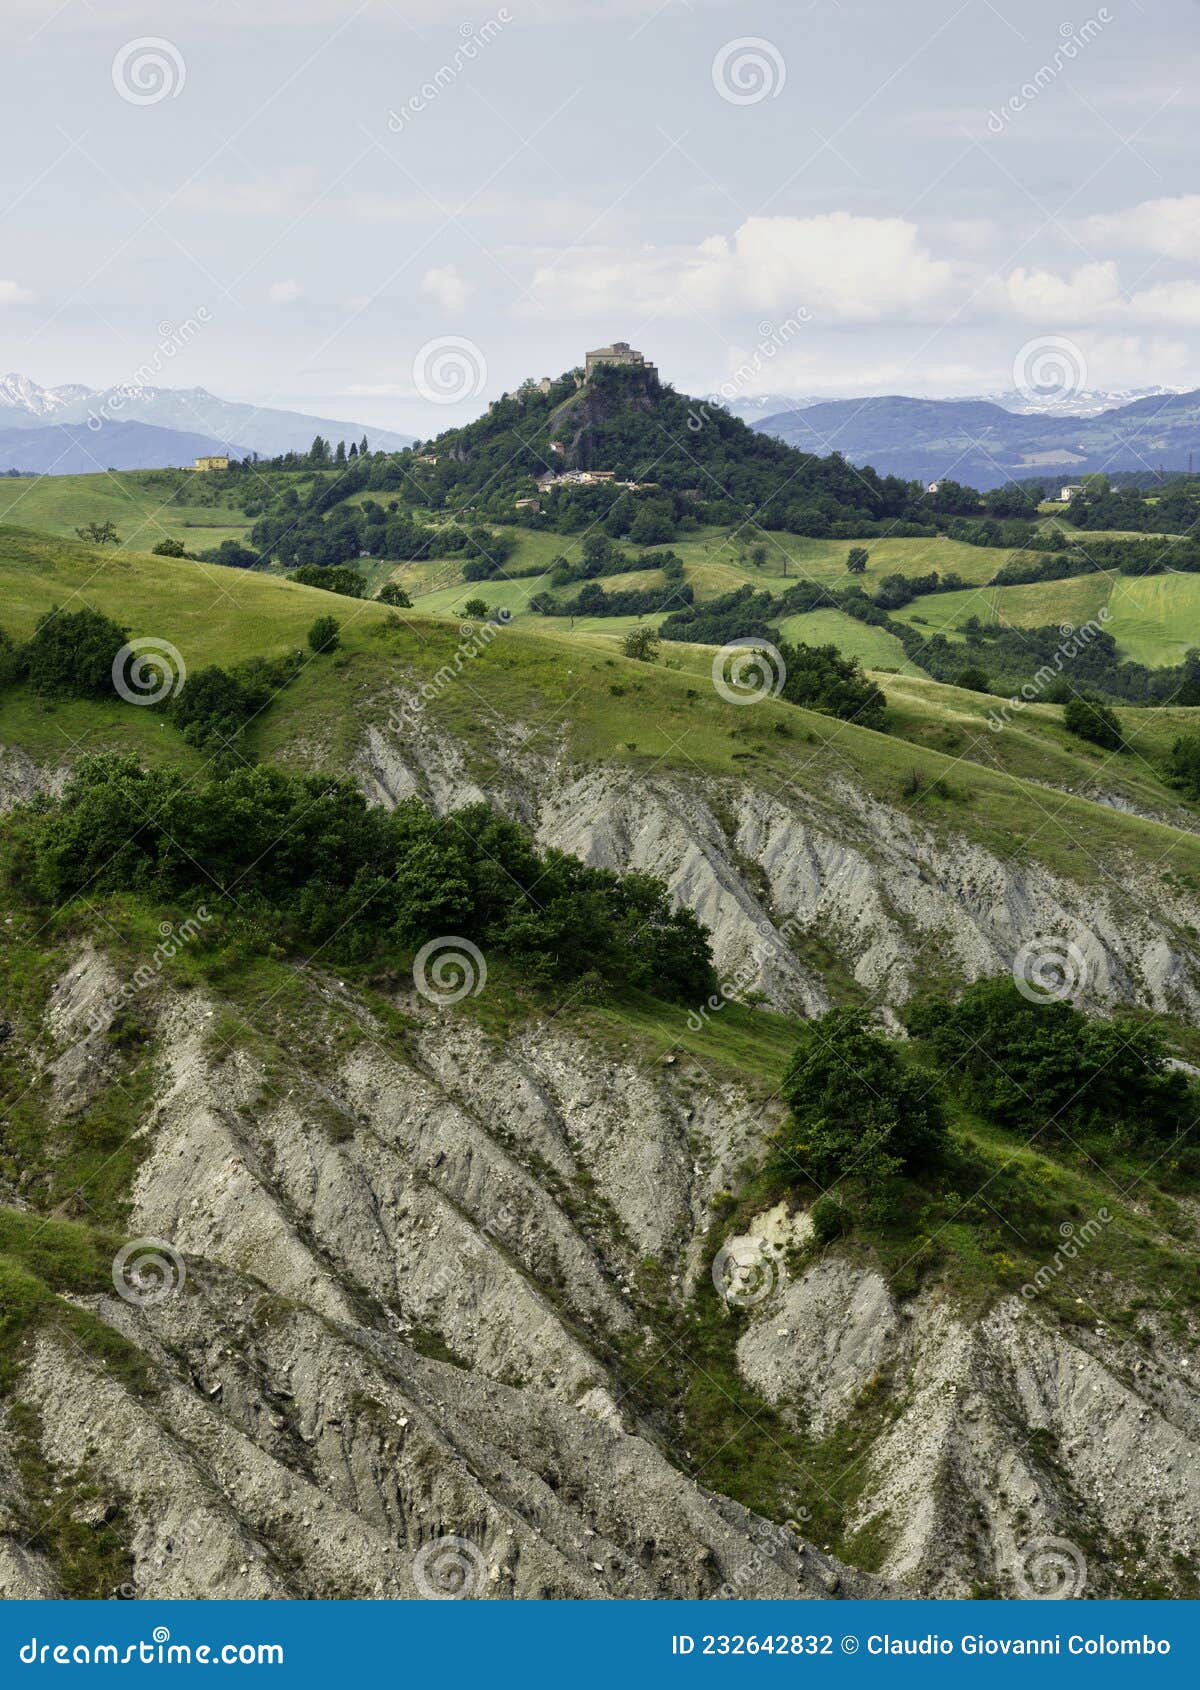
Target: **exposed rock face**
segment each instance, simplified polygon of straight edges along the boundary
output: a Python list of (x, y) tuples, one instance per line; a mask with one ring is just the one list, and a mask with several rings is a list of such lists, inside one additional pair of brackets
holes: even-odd
[(843, 970), (870, 993), (886, 1020), (931, 970), (970, 979), (1009, 970), (1025, 946), (1056, 940), (1072, 946), (1083, 997), (1099, 1007), (1133, 1003), (1193, 1020), (1200, 1015), (1200, 953), (1193, 937), (1194, 913), (1185, 894), (1173, 894), (1129, 864), (1110, 864), (1100, 883), (1071, 881), (1030, 860), (1011, 859), (916, 821), (905, 810), (883, 804), (845, 781), (822, 797), (795, 787), (769, 792), (751, 782), (661, 770), (645, 775), (617, 765), (573, 767), (566, 758), (531, 754), (510, 737), (488, 778), (475, 776), (464, 749), (420, 715), (366, 728), (357, 771), (365, 792), (384, 804), (415, 794), (442, 812), (484, 798), (533, 829), (540, 843), (559, 847), (597, 866), (653, 872), (709, 927), (720, 976), (783, 1010), (814, 1015), (830, 1005), (821, 970), (803, 958), (806, 940), (828, 947)]
[[(1120, 1591), (1128, 1559), (1171, 1586), (1173, 1555), (1196, 1553), (1200, 1412), (1186, 1341), (1154, 1326), (1134, 1352), (1019, 1303), (976, 1322), (933, 1287), (899, 1307), (871, 1261), (816, 1247), (808, 1217), (778, 1204), (729, 1242), (792, 1264), (745, 1313), (735, 1359), (748, 1383), (821, 1441), (854, 1419), (864, 1432), (853, 1462), (863, 1481), (847, 1527), (875, 1538), (877, 1578), (836, 1563), (797, 1534), (711, 1492), (621, 1359), (639, 1343), (663, 1349), (654, 1322), (688, 1307), (711, 1263), (711, 1200), (762, 1147), (778, 1108), (613, 1033), (607, 1044), (547, 1018), (499, 1038), (414, 996), (399, 1001), (412, 1029), (399, 1039), (341, 985), (309, 974), (307, 1005), (291, 1007), (278, 1062), (268, 1040), (228, 1046), (229, 1006), (159, 988), (140, 1009), (155, 1025), (157, 1081), (128, 1231), (168, 1242), (163, 1296), (90, 1295), (77, 1301), (130, 1341), (146, 1377), (113, 1368), (51, 1321), (26, 1342), (11, 1401), (36, 1427), (40, 1460), (55, 1474), (85, 1476), (87, 1507), (120, 1512), (129, 1558), (121, 1583), (140, 1596), (419, 1596), (440, 1580), (468, 1581), (475, 1595), (531, 1598), (964, 1594), (978, 1586), (1019, 1595), (1031, 1544), (1083, 1539), (1089, 1595)], [(61, 1570), (28, 1520), (6, 1420), (0, 1422), (0, 1596), (56, 1593)], [(49, 997), (47, 1035), (86, 1044), (115, 976), (94, 950), (72, 962)]]
[[(468, 1023), (413, 1001), (424, 1022), (403, 1048), (356, 1005), (365, 1036), (327, 1064), (319, 1056), (323, 1017), (351, 1001), (314, 979), (306, 1063), (293, 1051), (283, 1081), (262, 1061), (212, 1038), (215, 1008), (198, 995), (157, 1000), (159, 1081), (129, 1229), (157, 1241), (168, 1271), (149, 1297), (107, 1294), (83, 1300), (145, 1355), (153, 1391), (118, 1376), (52, 1325), (38, 1330), (25, 1352), (15, 1398), (37, 1418), (42, 1459), (64, 1474), (85, 1468), (92, 1490), (120, 1502), (128, 1534), (130, 1590), (140, 1596), (419, 1596), (436, 1576), (467, 1577), (484, 1597), (655, 1597), (864, 1595), (877, 1587), (729, 1500), (711, 1494), (671, 1463), (654, 1428), (640, 1422), (612, 1356), (643, 1325), (634, 1280), (643, 1257), (656, 1250), (679, 1285), (697, 1249), (711, 1193), (761, 1129), (750, 1100), (695, 1073), (610, 1055), (551, 1025), (496, 1047)], [(19, 1488), (0, 1447), (0, 1483), (15, 1502), (8, 1538), (0, 1519), (0, 1595), (53, 1591), (56, 1568), (19, 1529)], [(85, 1008), (108, 993), (109, 965), (91, 951), (58, 982), (48, 1020), (54, 1034), (70, 1039)]]
[(824, 1432), (863, 1412), (870, 1399), (887, 1404), (866, 1459), (865, 1483), (852, 1525), (878, 1531), (887, 1545), (881, 1573), (904, 1587), (938, 1595), (965, 1595), (982, 1585), (1004, 1594), (1028, 1595), (1055, 1556), (1074, 1596), (1119, 1594), (1124, 1576), (1135, 1572), (1171, 1588), (1180, 1566), (1200, 1551), (1200, 1392), (1192, 1375), (1196, 1332), (1184, 1346), (1148, 1319), (1143, 1345), (1134, 1346), (1095, 1323), (1064, 1330), (1037, 1301), (1013, 1297), (975, 1322), (931, 1293), (899, 1309), (875, 1268), (834, 1253), (822, 1258), (760, 1306), (737, 1351), (744, 1372), (771, 1400), (792, 1402)]
[[(85, 1302), (143, 1354), (153, 1391), (137, 1388), (49, 1324), (24, 1353), (13, 1402), (37, 1423), (40, 1454), (55, 1473), (87, 1469), (100, 1496), (120, 1500), (136, 1594), (168, 1596), (417, 1596), (441, 1576), (469, 1580), (483, 1596), (774, 1596), (1022, 1592), (1031, 1545), (1065, 1538), (1082, 1554), (1087, 1594), (1118, 1593), (1130, 1568), (1176, 1589), (1172, 1557), (1197, 1554), (1199, 1402), (1189, 1366), (1195, 1338), (1152, 1323), (1134, 1354), (1092, 1329), (1058, 1325), (1038, 1302), (974, 1320), (936, 1289), (898, 1306), (873, 1261), (815, 1247), (805, 1218), (771, 1210), (745, 1232), (747, 1246), (804, 1263), (745, 1314), (736, 1360), (746, 1381), (816, 1439), (831, 1439), (855, 1417), (865, 1427), (851, 1530), (873, 1541), (881, 1586), (705, 1487), (663, 1416), (635, 1394), (625, 1360), (686, 1307), (710, 1270), (712, 1200), (760, 1156), (779, 1112), (685, 1058), (671, 1067), (631, 1038), (587, 1036), (548, 1016), (501, 1038), (414, 998), (395, 1001), (412, 1023), (402, 1038), (340, 987), (311, 973), (308, 1002), (272, 1053), (213, 1035), (229, 1006), (153, 986), (137, 1009), (154, 1027), (154, 1103), (143, 1119), (129, 1231), (170, 1241), (182, 1290), (141, 1307), (110, 1293)], [(600, 865), (654, 871), (710, 926), (721, 975), (783, 1007), (815, 1014), (827, 1005), (827, 958), (887, 1007), (902, 1003), (931, 967), (966, 978), (1004, 969), (1035, 935), (1062, 934), (1083, 957), (1093, 1000), (1200, 1014), (1200, 969), (1183, 929), (1192, 912), (1160, 887), (1084, 885), (927, 827), (848, 786), (821, 796), (664, 771), (644, 775), (528, 752), (516, 735), (488, 773), (434, 729), (367, 728), (357, 774), (370, 797), (389, 804), (415, 793), (444, 811), (484, 796), (551, 843)], [(57, 1122), (69, 1125), (115, 1078), (110, 1023), (121, 982), (101, 953), (88, 948), (64, 971), (45, 1009), (49, 1052), (38, 1069)], [(23, 1526), (29, 1511), (9, 1422), (0, 1420), (0, 1596), (56, 1594), (62, 1570)], [(0, 771), (25, 796), (40, 777), (9, 762)]]

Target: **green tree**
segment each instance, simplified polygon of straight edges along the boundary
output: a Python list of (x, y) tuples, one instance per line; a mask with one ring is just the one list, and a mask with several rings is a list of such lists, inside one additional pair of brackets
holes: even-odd
[(834, 644), (816, 647), (799, 643), (780, 647), (786, 671), (780, 695), (788, 701), (872, 728), (883, 729), (886, 725), (886, 699), (883, 692), (864, 674), (856, 659), (843, 657)]
[(187, 552), (182, 542), (177, 539), (169, 537), (161, 541), (152, 548), (152, 555), (173, 558), (188, 558), (192, 555)]
[(39, 619), (33, 636), (23, 650), (24, 669), (34, 690), (46, 696), (77, 697), (100, 697), (112, 694), (114, 664), (127, 639), (127, 631), (98, 611), (88, 608), (66, 613), (55, 607)]
[(406, 590), (399, 584), (395, 582), (386, 582), (376, 596), (378, 601), (395, 608), (412, 608), (412, 601)]
[(1164, 778), (1169, 785), (1195, 800), (1200, 798), (1200, 735), (1180, 736), (1175, 740), (1167, 759)]
[(344, 596), (359, 598), (365, 595), (366, 585), (364, 577), (354, 570), (343, 566), (323, 566), (309, 563), (293, 571), (289, 578), (305, 586), (315, 587)]
[(85, 542), (100, 545), (120, 545), (120, 537), (113, 521), (107, 520), (101, 524), (93, 521), (75, 529), (78, 537)]
[(1052, 1137), (1094, 1131), (1136, 1142), (1174, 1138), (1187, 1131), (1196, 1113), (1184, 1074), (1168, 1067), (1168, 1050), (1159, 1032), (1151, 1024), (1120, 1016), (1106, 1022), (1088, 1016), (1050, 991), (1031, 1000), (1010, 977), (975, 982), (956, 1003), (939, 998), (916, 1005), (909, 1014), (910, 1032), (928, 1041), (942, 1071), (975, 1109), (1025, 1138), (1032, 1132)]
[(653, 662), (657, 660), (661, 643), (656, 630), (652, 626), (646, 625), (634, 628), (628, 631), (622, 641), (622, 653), (628, 658), (646, 662)]
[(310, 648), (315, 654), (326, 654), (336, 650), (340, 643), (340, 624), (334, 617), (326, 615), (315, 619), (308, 632), (307, 641)]
[(1119, 751), (1125, 747), (1119, 722), (1114, 710), (1102, 700), (1092, 695), (1073, 694), (1063, 709), (1063, 725), (1072, 734), (1108, 750)]
[(869, 552), (865, 548), (856, 546), (851, 548), (848, 554), (846, 566), (848, 572), (855, 574), (865, 573), (869, 559)]
[(225, 567), (252, 569), (263, 567), (266, 561), (264, 557), (235, 539), (227, 539), (218, 546), (203, 554), (204, 561), (212, 562)]
[(668, 542), (675, 537), (675, 521), (672, 507), (669, 501), (651, 499), (641, 503), (629, 531), (629, 540), (636, 546), (652, 546)]
[(489, 616), (489, 606), (482, 598), (474, 597), (465, 602), (462, 608), (464, 617), (474, 620), (484, 621)]
[(856, 1009), (834, 1009), (803, 1026), (781, 1088), (791, 1119), (776, 1137), (776, 1165), (789, 1178), (809, 1177), (823, 1183), (848, 1177), (866, 1183), (939, 1160), (947, 1145), (947, 1129), (941, 1107), (932, 1091), (928, 1076), (907, 1068), (894, 1046), (869, 1027), (864, 1012)]
[(989, 677), (983, 669), (977, 666), (968, 666), (959, 673), (955, 683), (958, 687), (968, 690), (987, 693), (990, 689)]

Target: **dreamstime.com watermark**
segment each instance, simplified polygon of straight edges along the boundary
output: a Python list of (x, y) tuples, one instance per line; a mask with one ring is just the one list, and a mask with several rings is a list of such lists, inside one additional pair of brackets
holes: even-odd
[(1077, 28), (1069, 21), (1059, 25), (1060, 41), (1053, 54), (1020, 89), (997, 109), (988, 110), (987, 127), (991, 134), (999, 136), (1013, 119), (1033, 104), (1079, 54), (1083, 49), (1096, 39), (1107, 25), (1115, 20), (1106, 6), (1101, 6), (1095, 15)]
[(458, 1535), (446, 1535), (422, 1545), (413, 1560), (413, 1578), (418, 1590), (426, 1600), (470, 1600), (481, 1595), (487, 1576), (487, 1565), (481, 1550), (468, 1538)]
[(90, 1010), (87, 1019), (89, 1032), (104, 1032), (110, 1025), (115, 1014), (153, 986), (161, 976), (165, 966), (199, 935), (202, 930), (213, 918), (206, 905), (199, 905), (194, 914), (177, 924), (165, 920), (159, 924), (159, 941), (150, 955), (116, 991)]
[(1054, 681), (1060, 678), (1068, 664), (1084, 652), (1101, 632), (1108, 615), (1107, 607), (1102, 607), (1096, 617), (1076, 628), (1064, 623), (1059, 629), (1063, 641), (1056, 649), (1050, 661), (1039, 668), (1028, 682), (998, 710), (990, 709), (987, 720), (990, 730), (995, 733), (1002, 731), (1013, 717), (1037, 701)]
[(497, 608), (486, 622), (462, 624), (459, 646), (452, 659), (440, 667), (429, 680), (425, 681), (413, 692), (406, 694), (401, 702), (389, 714), (387, 727), (394, 734), (412, 728), (420, 722), (427, 708), (458, 680), (471, 661), (487, 650), (511, 619), (511, 612), (504, 608)]
[(418, 115), (429, 108), (446, 88), (452, 85), (483, 48), (495, 40), (505, 26), (512, 22), (512, 13), (505, 7), (500, 7), (494, 16), (478, 26), (466, 21), (459, 26), (461, 41), (448, 62), (442, 64), (433, 75), (397, 109), (389, 108), (386, 125), (392, 133), (398, 134)]
[(187, 1279), (185, 1259), (169, 1242), (157, 1237), (140, 1237), (122, 1246), (113, 1259), (111, 1275), (114, 1288), (123, 1301), (140, 1308), (153, 1307), (182, 1291)]
[(743, 637), (722, 646), (713, 657), (711, 668), (712, 683), (718, 695), (729, 704), (750, 705), (780, 694), (786, 681), (787, 669), (782, 653), (772, 643), (753, 637)]
[(712, 85), (723, 100), (730, 104), (741, 106), (757, 104), (768, 98), (777, 98), (782, 92), (786, 83), (786, 63), (780, 50), (770, 41), (760, 37), (739, 37), (725, 43), (715, 54), (711, 68)]
[[(717, 990), (701, 1004), (689, 1011), (686, 1024), (691, 1032), (698, 1033), (731, 1002), (742, 1001), (761, 976), (763, 955), (756, 950), (719, 981)], [(757, 937), (772, 949), (781, 942), (785, 947), (807, 930), (807, 923), (791, 915), (777, 925), (768, 921), (758, 922), (756, 929)]]
[(125, 43), (119, 48), (112, 61), (111, 72), (113, 87), (122, 100), (134, 106), (150, 106), (181, 95), (186, 82), (186, 66), (182, 53), (170, 40), (157, 37), (139, 37)]
[(126, 1644), (94, 1642), (88, 1643), (39, 1642), (36, 1635), (18, 1649), (18, 1658), (22, 1665), (117, 1665), (133, 1664), (156, 1666), (211, 1664), (259, 1666), (284, 1664), (284, 1648), (280, 1643), (244, 1643), (188, 1644), (172, 1643), (169, 1628), (156, 1625), (148, 1639)]
[[(792, 315), (777, 325), (765, 322), (758, 324), (760, 338), (750, 358), (742, 363), (720, 386), (713, 397), (725, 405), (756, 386), (773, 358), (786, 348), (796, 333), (814, 319), (807, 307), (797, 306)], [(688, 410), (687, 427), (697, 433), (712, 416), (713, 407), (706, 403)]]
[(100, 430), (106, 421), (116, 421), (127, 405), (143, 397), (147, 389), (153, 387), (175, 357), (187, 348), (197, 334), (214, 320), (207, 306), (201, 306), (178, 326), (163, 321), (157, 325), (159, 338), (153, 353), (124, 381), (115, 385), (98, 408), (90, 409), (86, 418), (86, 426), (94, 432)]
[(457, 935), (435, 937), (420, 948), (414, 961), (413, 976), (415, 988), (428, 1001), (438, 1007), (452, 1006), (469, 996), (478, 996), (486, 986), (488, 972), (486, 960), (478, 947), (470, 940)]
[(999, 1302), (983, 1322), (984, 1331), (1003, 1342), (1007, 1340), (1009, 1322), (1070, 1273), (1074, 1265), (1099, 1239), (1114, 1219), (1107, 1206), (1100, 1206), (1091, 1217), (1081, 1224), (1068, 1220), (1060, 1224), (1059, 1233), (1061, 1241), (1048, 1261), (1043, 1262), (1019, 1290)]

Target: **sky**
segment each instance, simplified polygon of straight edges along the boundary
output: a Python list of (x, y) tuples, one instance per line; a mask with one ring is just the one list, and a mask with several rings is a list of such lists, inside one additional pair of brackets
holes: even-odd
[(510, 0), (468, 8), (427, 0), (4, 0), (0, 28), (6, 86), (0, 122), (0, 370), (105, 388), (153, 368), (157, 382), (428, 435), (466, 419), (527, 376), (556, 375), (613, 338), (633, 342), (679, 390), (743, 399), (768, 394), (971, 394), (1051, 385), (1102, 390), (1200, 385), (1200, 184), (1194, 166), (1200, 82), (1200, 7), (1191, 0), (1084, 0), (1050, 11), (1042, 0)]

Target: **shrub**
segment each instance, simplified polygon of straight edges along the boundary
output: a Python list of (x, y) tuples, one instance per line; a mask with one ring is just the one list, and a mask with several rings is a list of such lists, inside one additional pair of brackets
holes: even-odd
[(1190, 1125), (1194, 1112), (1185, 1075), (1167, 1067), (1168, 1051), (1154, 1027), (1123, 1015), (1106, 1022), (1091, 1019), (1065, 1000), (1029, 1000), (1010, 978), (975, 982), (956, 1003), (940, 998), (915, 1006), (908, 1021), (913, 1034), (926, 1038), (949, 1080), (976, 1109), (1000, 1125), (1025, 1135), (1044, 1132), (1053, 1137), (1096, 1130), (1128, 1142), (1172, 1138)]
[(1200, 735), (1182, 736), (1175, 740), (1168, 757), (1164, 774), (1167, 784), (1193, 799), (1200, 799)]
[(370, 807), (351, 782), (320, 775), (293, 775), (268, 766), (245, 767), (199, 782), (171, 769), (147, 771), (133, 758), (111, 754), (81, 761), (60, 797), (24, 813), (12, 826), (10, 872), (18, 892), (55, 906), (81, 892), (139, 891), (168, 898), (235, 885), (240, 914), (294, 947), (325, 948), (347, 960), (416, 947), (430, 939), (453, 933), (511, 958), (536, 982), (577, 980), (591, 973), (617, 984), (684, 1001), (704, 999), (716, 986), (706, 932), (690, 911), (674, 908), (663, 883), (644, 874), (618, 876), (553, 850), (540, 854), (524, 831), (480, 804), (443, 818), (411, 799), (390, 812)]
[(256, 669), (243, 674), (229, 672), (218, 666), (209, 666), (191, 675), (172, 701), (171, 715), (186, 741), (199, 749), (232, 750), (244, 727), (269, 704), (273, 692), (291, 676), (288, 666), (260, 664)]
[(265, 560), (261, 554), (233, 539), (227, 539), (216, 547), (202, 554), (204, 561), (212, 562), (225, 567), (250, 569), (263, 568)]
[(182, 542), (176, 539), (168, 537), (161, 541), (152, 548), (152, 555), (180, 559), (188, 558), (193, 556), (186, 551)]
[(817, 647), (785, 644), (779, 648), (787, 670), (780, 696), (789, 701), (871, 728), (882, 729), (886, 724), (886, 698), (878, 687), (868, 679), (855, 659), (843, 657), (834, 644)]
[(955, 683), (960, 688), (985, 693), (990, 690), (989, 677), (983, 669), (977, 666), (968, 666), (960, 672)]
[(660, 650), (661, 642), (655, 629), (649, 625), (629, 630), (622, 640), (622, 653), (628, 658), (651, 663), (657, 660)]
[(307, 641), (310, 648), (314, 653), (320, 654), (333, 652), (340, 645), (340, 624), (333, 616), (323, 616), (316, 619), (308, 630)]
[(366, 588), (365, 580), (357, 571), (343, 566), (328, 566), (309, 564), (293, 570), (290, 579), (304, 585), (318, 588), (345, 596), (360, 598), (364, 596)]
[(851, 1213), (846, 1207), (830, 1196), (822, 1195), (816, 1199), (809, 1210), (815, 1240), (823, 1246), (850, 1230), (852, 1223)]
[(854, 1009), (834, 1009), (804, 1026), (781, 1088), (790, 1111), (790, 1122), (776, 1138), (778, 1169), (793, 1179), (804, 1174), (822, 1182), (847, 1177), (868, 1182), (937, 1160), (946, 1147), (946, 1128), (940, 1105), (931, 1093), (928, 1077), (906, 1070), (894, 1046), (869, 1028), (864, 1013)]
[(67, 613), (56, 607), (39, 618), (34, 634), (22, 652), (25, 672), (34, 690), (46, 696), (69, 697), (101, 697), (113, 693), (113, 665), (127, 638), (127, 631), (98, 611), (89, 608)]
[(20, 647), (4, 629), (0, 626), (0, 686), (11, 684), (20, 678), (23, 671), (23, 656)]
[(464, 616), (470, 619), (482, 621), (488, 617), (489, 607), (485, 600), (477, 597), (473, 597), (465, 602), (462, 608)]
[(1105, 749), (1117, 751), (1124, 748), (1124, 742), (1117, 716), (1111, 707), (1095, 696), (1075, 694), (1066, 702), (1063, 712), (1063, 725), (1071, 733)]
[(378, 601), (394, 608), (412, 608), (412, 601), (406, 590), (400, 584), (387, 581), (376, 596)]

